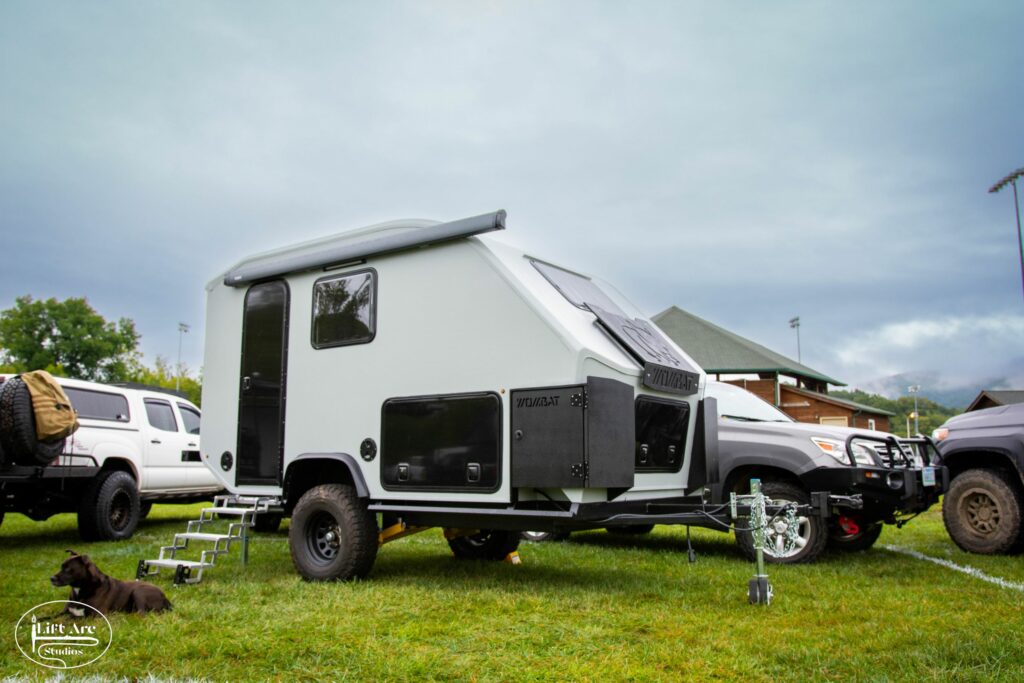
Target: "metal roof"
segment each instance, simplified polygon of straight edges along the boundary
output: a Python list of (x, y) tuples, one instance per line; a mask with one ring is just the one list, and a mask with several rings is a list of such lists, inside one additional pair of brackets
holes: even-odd
[(709, 373), (777, 373), (816, 380), (837, 386), (847, 386), (837, 380), (694, 315), (673, 306), (651, 317), (654, 322)]
[(996, 405), (1003, 406), (1013, 404), (1024, 403), (1024, 390), (983, 390), (979, 394), (971, 403), (968, 407), (965, 412), (974, 411), (983, 399), (987, 398)]

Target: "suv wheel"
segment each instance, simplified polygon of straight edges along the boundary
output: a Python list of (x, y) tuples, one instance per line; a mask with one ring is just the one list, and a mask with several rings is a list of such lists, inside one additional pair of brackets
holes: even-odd
[(828, 547), (833, 550), (845, 552), (855, 552), (867, 550), (875, 544), (883, 530), (883, 525), (880, 521), (872, 524), (861, 526), (856, 533), (847, 533), (837, 524), (831, 527), (828, 542)]
[(86, 490), (80, 501), (78, 513), (78, 526), (82, 539), (92, 541), (121, 540), (131, 537), (138, 525), (140, 518), (140, 502), (135, 480), (130, 474), (117, 470), (104, 472), (97, 476)]
[[(788, 548), (785, 537), (788, 529), (782, 517), (774, 520), (770, 519), (766, 532), (764, 556), (766, 562), (779, 564), (812, 563), (823, 551), (828, 540), (827, 530), (823, 521), (819, 517), (797, 515), (798, 535), (797, 542)], [(763, 494), (774, 502), (805, 504), (810, 502), (810, 495), (800, 487), (786, 482), (772, 481), (764, 481), (761, 487)], [(736, 530), (736, 543), (746, 557), (752, 561), (756, 561), (753, 534), (748, 530)]]
[(293, 510), (289, 532), (289, 544), (293, 563), (300, 575), (308, 581), (343, 581), (365, 577), (373, 566), (379, 545), (376, 518), (368, 509), (365, 501), (360, 500), (353, 486), (332, 484), (313, 487), (301, 497)]
[(996, 471), (983, 469), (970, 469), (955, 477), (943, 500), (943, 518), (947, 531), (954, 542), (964, 551), (982, 554), (1005, 554), (1013, 551), (1022, 531), (1022, 497), (1018, 490)]

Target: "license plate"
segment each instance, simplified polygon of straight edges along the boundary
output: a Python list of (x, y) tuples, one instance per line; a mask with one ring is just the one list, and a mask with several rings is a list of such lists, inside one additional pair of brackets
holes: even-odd
[(923, 486), (936, 486), (936, 469), (933, 467), (924, 467), (922, 471), (922, 482)]

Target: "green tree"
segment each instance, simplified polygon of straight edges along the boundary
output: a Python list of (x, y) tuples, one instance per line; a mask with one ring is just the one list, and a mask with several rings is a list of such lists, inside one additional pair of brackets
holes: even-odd
[(137, 361), (139, 336), (131, 319), (121, 318), (116, 324), (107, 321), (91, 307), (85, 298), (35, 300), (30, 296), (17, 297), (14, 307), (0, 312), (0, 343), (4, 364), (16, 373), (44, 369), (54, 374), (89, 380), (108, 382), (124, 380), (131, 365)]
[[(169, 389), (175, 389), (180, 380), (164, 357), (157, 356), (154, 369), (147, 367), (138, 362), (134, 363), (127, 374), (126, 380), (141, 384)], [(186, 367), (182, 367), (180, 381), (180, 390), (191, 401), (198, 406), (201, 406), (202, 377), (192, 377)]]
[[(858, 389), (850, 391), (830, 391), (831, 395), (895, 413), (891, 420), (891, 432), (905, 437), (908, 416), (910, 420), (911, 433), (913, 432), (914, 420), (910, 416), (914, 410), (914, 399), (910, 396), (902, 396), (896, 399), (891, 399), (875, 394), (870, 394)], [(960, 413), (962, 411), (944, 406), (924, 397), (918, 397), (918, 404), (920, 434), (929, 435), (949, 418)]]

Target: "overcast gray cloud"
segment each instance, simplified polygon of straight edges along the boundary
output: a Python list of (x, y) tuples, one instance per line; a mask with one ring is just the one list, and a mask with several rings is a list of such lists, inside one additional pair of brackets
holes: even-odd
[[(193, 324), (184, 355), (192, 367), (202, 364), (203, 284), (246, 253), (400, 216), (452, 219), (498, 208), (509, 210), (508, 241), (610, 280), (652, 314), (674, 303), (787, 354), (796, 354), (788, 318), (801, 315), (805, 363), (852, 383), (907, 370), (945, 371), (967, 383), (1023, 375), (1020, 322), (1023, 309), (1011, 196), (985, 194), (991, 182), (1024, 163), (1021, 27), (1024, 11), (1013, 3), (601, 3), (597, 2), (381, 3), (5, 3), (0, 8), (0, 210), (6, 255), (0, 305), (23, 293), (44, 296), (86, 295), (106, 317), (130, 316), (138, 322), (147, 356), (176, 354), (178, 320)], [(945, 333), (918, 333), (931, 324)]]

